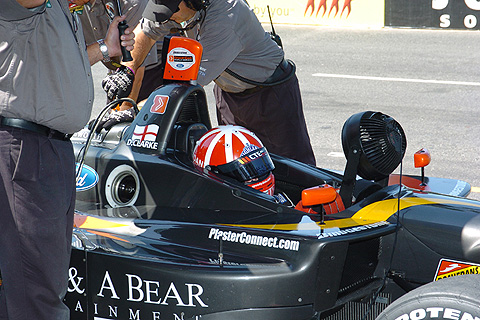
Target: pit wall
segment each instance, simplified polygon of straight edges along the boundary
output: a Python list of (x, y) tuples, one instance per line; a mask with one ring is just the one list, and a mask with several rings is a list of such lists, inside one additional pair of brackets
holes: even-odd
[(267, 5), (270, 10), (270, 14), (274, 24), (287, 24), (344, 27), (378, 28), (386, 27), (426, 28), (468, 30), (480, 30), (480, 0), (247, 0), (259, 19), (263, 23), (270, 23)]

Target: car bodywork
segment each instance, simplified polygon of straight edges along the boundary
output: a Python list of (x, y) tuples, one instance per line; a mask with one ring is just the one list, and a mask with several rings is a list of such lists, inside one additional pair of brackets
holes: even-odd
[[(345, 125), (343, 134), (347, 165), (344, 173), (318, 168), (272, 154), (277, 192), (286, 193), (294, 204), (299, 202), (305, 189), (326, 185), (338, 189), (346, 205), (344, 210), (328, 214), (322, 213), (322, 203), (313, 206), (321, 213), (308, 213), (277, 202), (274, 198), (226, 177), (196, 169), (192, 161), (192, 152), (197, 139), (211, 127), (203, 88), (191, 81), (173, 80), (153, 92), (133, 122), (121, 124), (93, 136), (87, 128), (73, 136), (75, 152), (83, 156), (77, 181), (77, 200), (68, 293), (65, 299), (73, 319), (262, 319), (361, 318), (370, 310), (369, 318), (374, 318), (378, 311), (409, 290), (442, 277), (467, 272), (476, 273), (480, 259), (480, 202), (466, 199), (471, 187), (463, 181), (428, 177), (391, 175), (399, 163), (394, 163), (390, 172), (377, 172), (371, 161), (355, 155), (354, 150), (366, 151), (351, 141), (348, 130), (362, 131), (361, 119), (368, 118), (392, 121), (379, 112), (367, 112), (355, 115)], [(397, 145), (391, 143), (403, 157), (406, 140)], [(390, 133), (402, 135), (397, 125)]]

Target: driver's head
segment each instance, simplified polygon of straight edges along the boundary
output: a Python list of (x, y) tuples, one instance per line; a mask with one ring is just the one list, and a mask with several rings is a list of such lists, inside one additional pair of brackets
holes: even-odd
[(275, 185), (275, 180), (272, 172), (274, 166), (268, 152), (255, 134), (245, 128), (240, 126), (227, 125), (217, 127), (210, 130), (203, 135), (197, 143), (194, 152), (193, 159), (196, 166), (216, 173), (220, 173), (238, 180), (253, 188), (273, 196)]

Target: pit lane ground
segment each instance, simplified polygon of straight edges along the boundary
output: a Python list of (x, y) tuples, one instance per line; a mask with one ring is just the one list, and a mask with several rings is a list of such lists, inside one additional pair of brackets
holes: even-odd
[[(275, 25), (275, 31), (281, 36), (287, 57), (295, 62), (302, 94), (305, 115), (318, 166), (332, 169), (343, 170), (345, 165), (341, 142), (342, 125), (351, 114), (368, 110), (379, 111), (394, 117), (402, 126), (407, 136), (407, 153), (403, 166), (403, 174), (419, 174), (420, 170), (413, 168), (413, 153), (424, 147), (431, 151), (432, 163), (426, 168), (426, 175), (440, 177), (465, 180), (473, 186), (470, 198), (480, 200), (480, 78), (480, 33), (476, 31), (426, 30), (400, 29), (355, 29)], [(92, 116), (96, 115), (106, 102), (100, 83), (105, 74), (105, 69), (100, 63), (93, 67), (96, 101)], [(214, 102), (211, 84), (206, 87), (212, 124), (216, 124)], [(270, 31), (270, 25), (265, 25), (265, 30)]]

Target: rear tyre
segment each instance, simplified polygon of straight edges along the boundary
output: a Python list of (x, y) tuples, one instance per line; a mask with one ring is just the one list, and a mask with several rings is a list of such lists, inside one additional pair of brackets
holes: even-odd
[(406, 294), (394, 302), (379, 315), (375, 320), (415, 320), (432, 319), (439, 320), (443, 319), (472, 320), (476, 320), (480, 319), (480, 275), (465, 275), (444, 279), (424, 285)]

